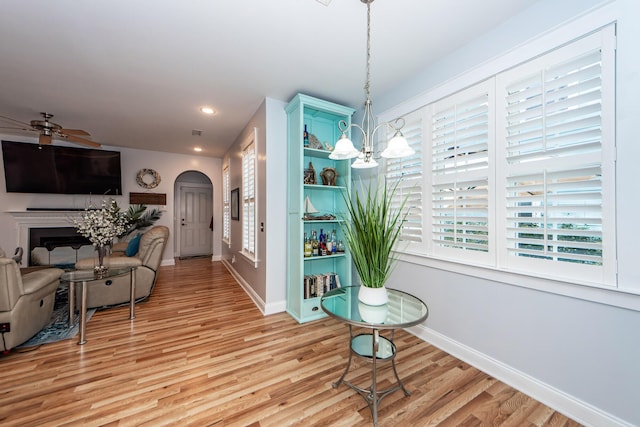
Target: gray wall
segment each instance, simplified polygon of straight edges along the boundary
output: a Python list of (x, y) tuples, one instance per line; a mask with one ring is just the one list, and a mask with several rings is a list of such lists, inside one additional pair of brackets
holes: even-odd
[[(283, 157), (286, 147), (286, 115), (284, 109), (286, 103), (266, 98), (229, 150), (223, 160), (223, 165), (230, 164), (230, 189), (242, 188), (242, 145), (253, 130), (257, 127), (257, 198), (258, 209), (256, 221), (258, 225), (257, 244), (257, 264), (252, 263), (240, 253), (242, 249), (242, 222), (231, 220), (231, 247), (222, 242), (222, 259), (257, 305), (266, 314), (285, 311), (286, 293), (286, 234), (286, 170), (278, 159)], [(240, 206), (240, 218), (242, 218), (242, 206)]]
[[(431, 310), (425, 326), (413, 329), (415, 333), (544, 401), (589, 425), (623, 424), (640, 425), (640, 328), (639, 295), (621, 294), (601, 299), (604, 303), (531, 289), (489, 278), (481, 278), (451, 263), (434, 264), (416, 259), (399, 263), (389, 285), (412, 293), (423, 299)], [(640, 92), (640, 2), (636, 0), (605, 2), (594, 0), (541, 0), (523, 14), (517, 16), (498, 28), (398, 86), (396, 90), (376, 100), (378, 107), (390, 110), (460, 74), (480, 66), (486, 61), (589, 11), (599, 4), (610, 3), (617, 9), (618, 23), (617, 78), (617, 239), (619, 282), (629, 288), (639, 289), (640, 275), (635, 251), (640, 235), (637, 216), (639, 210), (637, 160), (640, 156), (637, 125), (640, 114), (638, 99)]]

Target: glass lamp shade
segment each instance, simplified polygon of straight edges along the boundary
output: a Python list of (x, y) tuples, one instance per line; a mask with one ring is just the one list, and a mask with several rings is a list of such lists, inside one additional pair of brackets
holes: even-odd
[(396, 132), (394, 136), (389, 142), (387, 147), (381, 154), (382, 157), (387, 158), (400, 158), (409, 156), (415, 154), (415, 150), (409, 146), (408, 142), (400, 132)]
[(365, 162), (364, 157), (365, 156), (360, 156), (354, 162), (351, 166), (352, 168), (357, 169), (362, 169), (373, 168), (378, 166), (378, 163), (372, 158), (370, 158), (368, 162)]
[(350, 159), (356, 157), (360, 154), (360, 151), (356, 150), (351, 140), (343, 133), (341, 137), (337, 142), (335, 148), (329, 156), (329, 158), (335, 160), (339, 160)]

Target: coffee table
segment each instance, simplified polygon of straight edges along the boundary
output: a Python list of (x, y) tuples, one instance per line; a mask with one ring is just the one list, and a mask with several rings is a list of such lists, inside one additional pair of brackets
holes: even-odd
[(129, 319), (135, 319), (135, 271), (137, 267), (132, 267), (110, 268), (105, 272), (98, 274), (91, 270), (78, 270), (66, 272), (60, 278), (61, 282), (67, 282), (69, 287), (68, 295), (69, 297), (69, 325), (75, 324), (75, 283), (81, 283), (81, 306), (79, 311), (80, 321), (80, 337), (77, 345), (84, 345), (86, 342), (86, 329), (87, 297), (88, 287), (92, 283), (110, 279), (128, 274), (130, 275), (130, 302)]
[[(358, 297), (359, 286), (349, 286), (332, 290), (321, 297), (321, 307), (328, 315), (344, 323), (348, 324), (350, 336), (349, 349), (349, 356), (346, 367), (342, 375), (333, 385), (335, 389), (343, 382), (362, 396), (370, 408), (372, 413), (374, 426), (378, 426), (378, 407), (381, 399), (393, 392), (402, 389), (406, 397), (411, 394), (405, 387), (400, 379), (396, 369), (395, 360), (397, 349), (393, 341), (395, 329), (405, 328), (422, 323), (428, 316), (428, 308), (421, 300), (414, 296), (404, 292), (387, 288), (389, 302), (381, 306), (370, 306), (359, 302)], [(352, 356), (358, 357), (370, 361), (372, 365), (372, 382), (369, 388), (359, 387), (345, 380), (351, 364)], [(385, 390), (377, 390), (377, 366), (379, 362), (391, 362), (397, 384)], [(370, 329), (372, 333), (367, 333), (354, 335), (353, 326)], [(380, 335), (380, 330), (389, 330), (388, 338)]]

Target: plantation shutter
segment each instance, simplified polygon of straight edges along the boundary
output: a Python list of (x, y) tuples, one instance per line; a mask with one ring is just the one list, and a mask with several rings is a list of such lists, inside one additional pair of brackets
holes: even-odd
[(459, 257), (463, 251), (489, 252), (490, 247), (489, 222), (489, 207), (490, 199), (489, 180), (490, 162), (489, 141), (493, 139), (493, 127), (489, 120), (493, 117), (491, 104), (493, 95), (491, 82), (484, 82), (431, 105), (430, 131), (432, 152), (431, 178), (432, 184), (432, 238), (434, 254), (453, 251)]
[[(586, 266), (602, 267), (604, 258), (603, 233), (603, 104), (603, 88), (612, 88), (612, 82), (604, 82), (603, 65), (603, 51), (600, 37), (592, 37), (579, 43), (568, 54), (554, 53), (506, 73), (501, 79), (500, 87), (504, 87), (505, 153), (506, 243), (506, 263), (521, 266), (536, 260), (557, 261), (556, 267), (567, 273), (571, 267), (584, 266), (567, 276), (599, 281)], [(614, 144), (613, 136), (610, 132), (607, 137), (611, 148)]]
[(253, 139), (250, 144), (245, 147), (242, 152), (242, 165), (243, 171), (242, 178), (243, 186), (242, 195), (243, 203), (242, 208), (243, 228), (243, 251), (248, 254), (255, 255), (255, 162), (255, 142)]
[(228, 164), (223, 170), (223, 240), (230, 241), (230, 172)]
[(398, 211), (406, 197), (403, 212), (406, 216), (400, 235), (400, 240), (414, 242), (423, 242), (423, 210), (422, 206), (423, 190), (423, 169), (422, 158), (423, 154), (422, 121), (423, 114), (420, 110), (404, 116), (405, 124), (401, 131), (409, 144), (415, 151), (415, 155), (398, 159), (386, 159), (386, 176), (389, 186), (399, 184), (390, 205), (394, 211)]

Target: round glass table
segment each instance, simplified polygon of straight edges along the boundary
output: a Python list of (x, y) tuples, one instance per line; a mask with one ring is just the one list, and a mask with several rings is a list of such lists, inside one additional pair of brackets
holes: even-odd
[[(377, 412), (380, 401), (386, 396), (398, 390), (402, 389), (407, 397), (411, 394), (404, 386), (398, 375), (395, 363), (397, 349), (393, 341), (395, 329), (399, 329), (417, 325), (425, 321), (428, 316), (428, 306), (418, 298), (405, 292), (387, 288), (388, 294), (388, 303), (381, 306), (372, 306), (361, 303), (358, 299), (359, 286), (349, 286), (332, 290), (321, 297), (321, 309), (330, 316), (344, 323), (348, 324), (350, 336), (349, 348), (349, 356), (346, 367), (342, 375), (332, 386), (336, 389), (342, 382), (359, 393), (366, 401), (372, 412), (374, 426), (377, 426)], [(352, 355), (372, 362), (372, 382), (369, 388), (363, 388), (348, 382), (345, 378), (350, 368)], [(379, 362), (390, 362), (397, 382), (394, 386), (384, 390), (377, 390), (377, 366)], [(353, 327), (358, 327), (370, 329), (370, 333), (354, 334)], [(380, 336), (380, 330), (388, 330), (388, 337)]]

